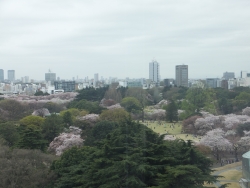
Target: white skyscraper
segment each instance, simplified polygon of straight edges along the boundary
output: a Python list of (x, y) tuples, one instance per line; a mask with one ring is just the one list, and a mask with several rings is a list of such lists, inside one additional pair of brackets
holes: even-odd
[(160, 78), (159, 74), (160, 76), (159, 69), (159, 63), (157, 61), (153, 60), (153, 61), (149, 63), (149, 79), (156, 83), (157, 87), (159, 85), (160, 81), (159, 76)]

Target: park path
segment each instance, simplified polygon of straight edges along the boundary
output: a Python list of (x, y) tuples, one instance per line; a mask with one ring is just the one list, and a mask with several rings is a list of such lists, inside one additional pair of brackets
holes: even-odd
[[(240, 165), (230, 168), (220, 170), (213, 172), (213, 175), (220, 175), (222, 173), (232, 170), (237, 170), (241, 172), (242, 170), (242, 165)], [(217, 182), (213, 184), (217, 187), (217, 188), (221, 186), (221, 182), (222, 184), (225, 183), (238, 183), (239, 180), (220, 180)]]

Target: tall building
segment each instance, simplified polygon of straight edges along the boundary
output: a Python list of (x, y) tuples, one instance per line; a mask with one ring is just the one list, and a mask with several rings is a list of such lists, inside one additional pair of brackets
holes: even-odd
[(188, 65), (176, 65), (176, 82), (175, 82), (178, 88), (180, 86), (187, 87), (188, 87)]
[(216, 88), (217, 87), (217, 83), (219, 79), (217, 78), (207, 78), (206, 81), (206, 86), (209, 88)]
[(94, 87), (97, 87), (97, 83), (99, 80), (99, 76), (97, 72), (95, 75), (94, 73)]
[(51, 84), (55, 84), (54, 83), (56, 80), (56, 73), (51, 73), (49, 70), (49, 73), (45, 73), (45, 79), (48, 83), (49, 80), (51, 83)]
[(157, 61), (153, 60), (153, 61), (149, 63), (149, 79), (156, 83), (157, 87), (158, 86), (160, 82), (159, 69), (159, 63)]
[(4, 70), (2, 69), (0, 69), (0, 82), (3, 82), (4, 80)]
[(15, 70), (8, 70), (8, 80), (11, 81), (15, 81)]
[(225, 72), (224, 74), (223, 72), (223, 77), (225, 80), (234, 79), (235, 77), (235, 76), (234, 72)]

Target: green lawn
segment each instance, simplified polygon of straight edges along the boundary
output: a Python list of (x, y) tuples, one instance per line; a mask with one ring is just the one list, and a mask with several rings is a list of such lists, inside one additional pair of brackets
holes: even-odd
[(180, 122), (174, 124), (174, 128), (172, 127), (173, 123), (163, 122), (162, 121), (162, 125), (159, 125), (158, 122), (153, 122), (155, 123), (148, 122), (150, 123), (142, 123), (144, 124), (157, 133), (162, 134), (168, 133), (169, 134), (177, 136), (175, 137), (177, 138), (185, 140), (188, 140), (199, 141), (199, 138), (202, 138), (200, 137), (196, 138), (189, 134), (183, 134), (181, 133), (182, 127), (182, 123)]

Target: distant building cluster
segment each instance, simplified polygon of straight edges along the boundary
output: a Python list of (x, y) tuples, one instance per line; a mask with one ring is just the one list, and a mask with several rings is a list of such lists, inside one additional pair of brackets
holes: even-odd
[(46, 93), (52, 94), (64, 92), (73, 92), (84, 88), (91, 87), (97, 88), (106, 86), (111, 84), (117, 88), (120, 87), (139, 87), (144, 89), (148, 89), (156, 87), (200, 87), (215, 88), (220, 87), (226, 89), (232, 89), (235, 87), (243, 86), (244, 87), (250, 87), (250, 74), (246, 71), (241, 71), (241, 75), (240, 78), (235, 78), (235, 72), (224, 72), (222, 78), (191, 79), (189, 78), (189, 74), (188, 65), (175, 65), (175, 78), (166, 78), (161, 80), (160, 71), (160, 64), (156, 60), (152, 60), (152, 62), (149, 62), (149, 75), (148, 79), (144, 78), (131, 79), (129, 78), (124, 79), (112, 78), (112, 77), (105, 79), (103, 77), (99, 78), (99, 74), (95, 72), (93, 79), (89, 79), (88, 77), (81, 79), (73, 77), (72, 80), (64, 80), (59, 78), (61, 77), (56, 77), (56, 73), (51, 72), (50, 70), (46, 73), (43, 81), (35, 81), (27, 76), (21, 77), (21, 79), (16, 79), (15, 70), (8, 70), (6, 80), (5, 78), (3, 69), (0, 69), (0, 94), (12, 94), (25, 93), (31, 95), (39, 91)]

